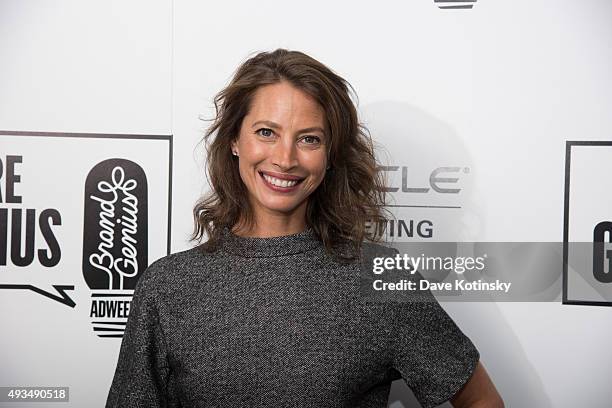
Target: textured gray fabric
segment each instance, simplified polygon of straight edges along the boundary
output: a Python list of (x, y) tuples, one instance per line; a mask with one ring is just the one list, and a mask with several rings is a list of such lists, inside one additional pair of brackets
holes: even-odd
[[(138, 282), (106, 407), (386, 407), (391, 381), (403, 377), (424, 407), (433, 407), (449, 399), (469, 378), (479, 359), (479, 352), (436, 302), (395, 303), (366, 302), (359, 293), (360, 261), (342, 265), (329, 256), (311, 229), (293, 235), (270, 238), (240, 238), (225, 229), (220, 250), (208, 254), (196, 248), (164, 257), (148, 267)], [(364, 244), (370, 252), (393, 256), (397, 251), (380, 245)]]

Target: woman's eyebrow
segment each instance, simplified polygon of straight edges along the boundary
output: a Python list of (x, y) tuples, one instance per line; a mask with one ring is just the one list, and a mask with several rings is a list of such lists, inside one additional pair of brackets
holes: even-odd
[[(253, 123), (252, 127), (256, 127), (258, 125), (262, 124), (274, 129), (282, 129), (282, 126), (274, 122), (266, 120), (261, 120), (254, 123)], [(310, 127), (299, 130), (298, 133), (302, 133), (315, 131), (319, 131), (324, 134), (324, 131), (321, 127), (317, 126), (313, 126), (315, 127)]]

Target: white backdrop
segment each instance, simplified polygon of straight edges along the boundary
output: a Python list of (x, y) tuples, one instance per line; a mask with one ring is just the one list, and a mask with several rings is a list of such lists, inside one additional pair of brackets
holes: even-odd
[[(359, 95), (360, 114), (386, 152), (388, 164), (407, 168), (410, 187), (427, 186), (429, 174), (437, 167), (459, 166), (461, 193), (452, 196), (395, 194), (396, 203), (457, 206), (462, 208), (393, 208), (398, 218), (432, 221), (434, 240), (499, 241), (562, 241), (566, 140), (612, 140), (612, 51), (610, 47), (612, 4), (605, 0), (477, 1), (472, 9), (442, 10), (431, 0), (345, 3), (315, 0), (307, 3), (226, 1), (220, 2), (177, 1), (84, 3), (75, 1), (0, 1), (0, 130), (173, 135), (172, 252), (190, 247), (187, 238), (192, 229), (192, 206), (204, 189), (202, 146), (196, 146), (207, 123), (198, 119), (212, 117), (212, 97), (226, 84), (237, 65), (253, 52), (281, 47), (303, 51), (322, 61), (350, 81)], [(559, 303), (448, 303), (443, 305), (479, 348), (484, 363), (509, 407), (608, 407), (612, 401), (610, 351), (612, 309), (608, 307), (563, 305)], [(71, 406), (103, 406), (116, 361), (119, 340), (94, 338), (89, 326), (78, 327), (79, 307), (87, 308), (89, 295), (79, 270), (75, 270), (74, 310), (52, 304), (36, 294), (0, 291), (0, 323), (3, 329), (0, 357), (11, 370), (2, 369), (0, 385), (68, 385), (71, 391)], [(391, 407), (417, 406), (406, 387), (397, 382), (391, 392)], [(8, 148), (0, 137), (0, 157)]]

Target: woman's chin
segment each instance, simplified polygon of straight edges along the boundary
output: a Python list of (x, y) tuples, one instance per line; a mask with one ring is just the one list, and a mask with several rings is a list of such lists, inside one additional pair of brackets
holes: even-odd
[(297, 202), (294, 200), (271, 200), (266, 202), (262, 203), (262, 207), (263, 207), (269, 212), (273, 212), (285, 214), (290, 214), (294, 212), (300, 206), (301, 202)]

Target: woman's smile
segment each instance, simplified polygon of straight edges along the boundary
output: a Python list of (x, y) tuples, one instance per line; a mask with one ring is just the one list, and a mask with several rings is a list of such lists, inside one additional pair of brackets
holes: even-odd
[(266, 171), (258, 171), (265, 185), (271, 189), (271, 190), (283, 193), (290, 193), (296, 191), (297, 187), (304, 179), (303, 177), (282, 174), (274, 172)]

